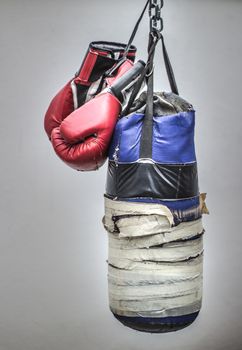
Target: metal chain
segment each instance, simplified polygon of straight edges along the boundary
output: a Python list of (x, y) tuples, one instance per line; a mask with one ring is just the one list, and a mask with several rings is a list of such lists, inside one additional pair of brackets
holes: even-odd
[(164, 4), (164, 0), (150, 0), (149, 10), (150, 24), (150, 31), (153, 32), (162, 32), (163, 28), (163, 20), (161, 16), (161, 9), (163, 8)]

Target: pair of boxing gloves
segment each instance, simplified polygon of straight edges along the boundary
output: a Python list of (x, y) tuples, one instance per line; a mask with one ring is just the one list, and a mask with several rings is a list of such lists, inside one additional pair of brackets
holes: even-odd
[(122, 92), (126, 87), (131, 85), (142, 72), (144, 68), (144, 64), (141, 60), (134, 64), (136, 49), (133, 45), (126, 54), (125, 52), (125, 45), (116, 43), (102, 42), (93, 42), (90, 45), (80, 69), (76, 74), (74, 78), (69, 81), (52, 100), (46, 113), (44, 123), (46, 132), (51, 142), (56, 153), (66, 164), (75, 169), (81, 171), (97, 170), (106, 160), (108, 149), (115, 126), (122, 109), (123, 96)]

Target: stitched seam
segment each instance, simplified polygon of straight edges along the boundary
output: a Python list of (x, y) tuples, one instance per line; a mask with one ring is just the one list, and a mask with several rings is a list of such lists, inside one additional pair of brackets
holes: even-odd
[(179, 189), (180, 189), (181, 175), (182, 169), (183, 168), (179, 167), (178, 179), (176, 180), (178, 181), (176, 194), (176, 198), (178, 198)]

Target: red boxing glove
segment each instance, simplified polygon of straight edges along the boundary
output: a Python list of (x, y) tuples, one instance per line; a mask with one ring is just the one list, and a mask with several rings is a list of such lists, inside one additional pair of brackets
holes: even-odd
[[(97, 170), (106, 160), (108, 148), (116, 122), (122, 108), (121, 101), (109, 90), (107, 89), (101, 93), (65, 118), (60, 127), (53, 129), (51, 136), (51, 140), (54, 148), (58, 156), (68, 165), (77, 170), (84, 171)], [(127, 72), (133, 67), (133, 63), (127, 59), (119, 68), (116, 75), (117, 81)], [(112, 79), (113, 84), (116, 82)]]
[(130, 60), (126, 60), (120, 65), (114, 78), (111, 79), (112, 85), (94, 98), (73, 112), (67, 117), (63, 121), (59, 127), (54, 128), (51, 134), (51, 138), (52, 144), (57, 154), (66, 164), (75, 169), (81, 171), (85, 171), (96, 170), (105, 162), (109, 145), (117, 119), (122, 109), (122, 105), (120, 101), (122, 98), (122, 91), (133, 82), (144, 69), (144, 64), (141, 60), (134, 65)]
[[(53, 99), (47, 111), (44, 124), (46, 132), (49, 138), (51, 138), (51, 134), (53, 129), (60, 126), (61, 122), (71, 113), (95, 96), (102, 90), (104, 81), (104, 74), (112, 68), (113, 68), (123, 55), (125, 51), (126, 45), (117, 43), (107, 42), (92, 42), (90, 45), (84, 60), (80, 69), (76, 76), (67, 83)], [(127, 55), (127, 58), (134, 62), (136, 52), (136, 48), (132, 45)]]

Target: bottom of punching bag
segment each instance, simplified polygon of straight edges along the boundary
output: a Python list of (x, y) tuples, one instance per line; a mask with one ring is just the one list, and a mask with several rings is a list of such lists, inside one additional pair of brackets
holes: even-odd
[(143, 332), (154, 333), (164, 333), (177, 331), (182, 329), (190, 325), (194, 322), (198, 315), (200, 311), (187, 315), (172, 317), (158, 318), (154, 318), (132, 317), (120, 316), (114, 313), (113, 312), (114, 317), (124, 325), (135, 330)]

